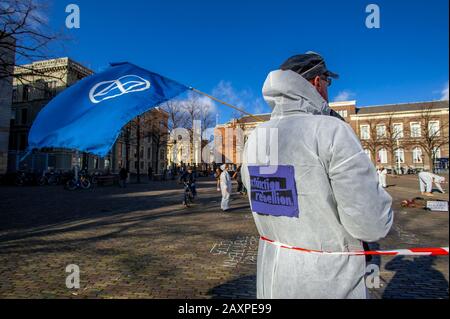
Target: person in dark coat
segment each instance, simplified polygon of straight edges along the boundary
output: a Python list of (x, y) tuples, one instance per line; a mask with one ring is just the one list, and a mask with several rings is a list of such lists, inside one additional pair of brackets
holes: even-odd
[(119, 172), (119, 183), (120, 187), (125, 188), (126, 188), (126, 182), (128, 178), (128, 170), (126, 168), (122, 167), (121, 168)]

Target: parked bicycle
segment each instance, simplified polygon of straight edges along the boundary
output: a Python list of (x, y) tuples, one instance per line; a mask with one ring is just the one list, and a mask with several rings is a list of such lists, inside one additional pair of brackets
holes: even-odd
[(31, 172), (23, 171), (18, 171), (16, 174), (14, 181), (14, 185), (17, 186), (24, 186), (29, 185), (27, 186), (34, 185), (39, 185), (40, 180), (35, 173)]
[(54, 171), (46, 171), (40, 177), (38, 181), (38, 183), (41, 187), (42, 186), (48, 185), (53, 186), (61, 184), (62, 174), (63, 173), (58, 173)]
[(66, 189), (73, 191), (79, 189), (90, 189), (92, 185), (90, 176), (88, 175), (86, 171), (82, 170), (83, 171), (80, 171), (78, 175), (78, 179), (76, 178), (74, 173), (73, 178), (72, 178), (67, 181), (65, 185)]

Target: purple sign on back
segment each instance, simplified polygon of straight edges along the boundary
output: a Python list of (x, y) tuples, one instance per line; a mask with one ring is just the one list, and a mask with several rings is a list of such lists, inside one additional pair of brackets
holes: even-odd
[(298, 218), (299, 216), (299, 209), (296, 185), (295, 180), (295, 170), (293, 166), (277, 166), (276, 172), (272, 174), (262, 174), (259, 166), (249, 166), (251, 201), (252, 211), (259, 214), (265, 215), (293, 217)]

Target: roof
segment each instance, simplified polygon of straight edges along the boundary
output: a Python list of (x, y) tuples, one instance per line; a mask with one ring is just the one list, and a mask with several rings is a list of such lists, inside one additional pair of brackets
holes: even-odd
[(395, 104), (375, 106), (363, 107), (357, 109), (357, 115), (362, 115), (380, 113), (385, 113), (407, 111), (419, 111), (433, 109), (431, 110), (442, 109), (449, 109), (449, 100), (443, 100), (441, 101), (418, 102), (412, 103)]
[(72, 67), (77, 68), (83, 71), (88, 74), (95, 73), (85, 66), (80, 63), (73, 60), (68, 57), (60, 57), (62, 58), (57, 58), (44, 60), (34, 61), (30, 63), (21, 65), (16, 65), (14, 68), (14, 73), (18, 74), (30, 72), (30, 69), (34, 69), (42, 71), (43, 70), (64, 66), (65, 67)]
[[(238, 118), (238, 122), (243, 124), (248, 123), (261, 122), (259, 121), (258, 121), (254, 118), (250, 116), (245, 116), (239, 119)], [(264, 121), (269, 121), (271, 118), (271, 114), (255, 114), (254, 116), (258, 118), (260, 118)]]
[[(386, 113), (408, 111), (419, 111), (431, 109), (433, 110), (442, 109), (449, 109), (449, 100), (442, 100), (440, 101), (418, 102), (398, 104), (393, 104), (374, 106), (370, 106), (357, 108), (357, 115), (365, 115), (381, 113)], [(239, 123), (243, 124), (256, 123), (260, 123), (256, 119), (250, 116), (245, 116), (237, 120)], [(263, 122), (271, 120), (271, 113), (265, 114), (255, 114), (254, 116), (262, 119)], [(335, 107), (335, 106), (352, 105), (355, 101), (347, 101), (340, 103), (330, 103), (330, 106)]]

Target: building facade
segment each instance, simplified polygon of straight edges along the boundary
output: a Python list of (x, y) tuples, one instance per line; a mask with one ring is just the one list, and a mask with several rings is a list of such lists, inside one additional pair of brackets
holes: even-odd
[(95, 164), (94, 158), (87, 158), (83, 156), (79, 160), (73, 151), (52, 149), (30, 155), (24, 161), (20, 162), (21, 158), (25, 153), (27, 146), (29, 132), (34, 121), (38, 114), (49, 101), (62, 91), (83, 78), (93, 73), (90, 69), (66, 57), (62, 58), (35, 62), (27, 65), (16, 66), (14, 70), (15, 77), (13, 82), (12, 109), (9, 143), (9, 153), (8, 170), (12, 172), (22, 169), (42, 171), (49, 169), (64, 170), (69, 170), (75, 165), (83, 166), (83, 161)]
[[(121, 134), (109, 155), (103, 158), (84, 153), (76, 154), (74, 150), (52, 149), (40, 151), (29, 156), (22, 162), (19, 161), (25, 153), (27, 147), (28, 135), (34, 120), (45, 105), (60, 92), (85, 77), (94, 73), (90, 69), (68, 58), (61, 58), (52, 60), (40, 61), (27, 65), (16, 67), (15, 73), (17, 77), (13, 84), (13, 95), (12, 114), (9, 143), (9, 171), (15, 171), (22, 169), (41, 171), (50, 169), (66, 171), (78, 166), (89, 171), (97, 171), (118, 172), (119, 168), (123, 166), (128, 168), (131, 173), (137, 173), (139, 167), (140, 173), (147, 173), (149, 167), (152, 167), (155, 174), (162, 171), (167, 164), (167, 130), (168, 114), (159, 108), (155, 108), (132, 121), (124, 127)], [(10, 110), (8, 118), (11, 118)]]
[(168, 130), (168, 120), (169, 114), (162, 109), (157, 107), (136, 118), (124, 127), (120, 136), (112, 150), (111, 159), (112, 170), (117, 171), (122, 167), (127, 168), (131, 174), (135, 174), (140, 173), (146, 175), (151, 167), (153, 174), (162, 174), (168, 163), (167, 152), (169, 135)]
[[(10, 123), (12, 108), (13, 80), (11, 75), (13, 71), (12, 66), (15, 62), (15, 56), (14, 51), (8, 50), (4, 47), (0, 47), (0, 55), (1, 61), (6, 65), (2, 65), (0, 71), (0, 174), (6, 173), (7, 169)], [(6, 38), (4, 42), (10, 41), (13, 48), (15, 44), (13, 38)]]
[[(377, 166), (382, 166), (403, 173), (410, 169), (432, 169), (433, 165), (448, 169), (449, 146), (449, 101), (437, 101), (363, 107), (357, 107), (355, 100), (343, 102), (331, 103), (330, 107), (342, 116), (351, 126), (359, 138), (364, 149), (367, 154)], [(231, 141), (229, 137), (233, 130), (239, 129), (243, 131), (244, 140), (261, 123), (270, 119), (270, 114), (257, 115), (263, 120), (258, 121), (248, 116), (216, 127), (216, 138), (219, 142), (218, 146), (221, 150), (222, 162), (235, 163), (240, 163), (239, 144), (234, 134)], [(231, 143), (232, 147), (225, 147)]]

